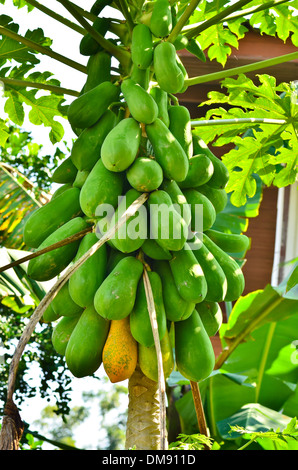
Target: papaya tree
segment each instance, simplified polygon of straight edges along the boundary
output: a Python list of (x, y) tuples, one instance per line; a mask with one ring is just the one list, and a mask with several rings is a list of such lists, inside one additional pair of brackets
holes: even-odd
[[(246, 23), (259, 28), (260, 34), (272, 34), (297, 44), (297, 25), (293, 11), (295, 1), (275, 0), (261, 3), (245, 0), (235, 2), (143, 0), (97, 1), (87, 8), (67, 0), (57, 0), (66, 17), (34, 0), (15, 2), (16, 7), (36, 8), (65, 26), (65, 35), (70, 29), (80, 35), (81, 64), (54, 51), (40, 28), (20, 35), (18, 25), (7, 15), (0, 15), (0, 35), (1, 80), (4, 86), (5, 110), (13, 122), (22, 125), (26, 104), (30, 109), (28, 116), (32, 123), (49, 127), (49, 140), (55, 144), (63, 138), (64, 128), (56, 118), (65, 118), (76, 136), (69, 154), (52, 174), (52, 181), (59, 185), (50, 201), (31, 213), (24, 227), (23, 240), (30, 253), (15, 264), (28, 262), (27, 276), (37, 282), (53, 281), (53, 285), (39, 303), (23, 331), (10, 366), (6, 405), (1, 434), (1, 449), (17, 448), (23, 428), (13, 396), (20, 357), (38, 322), (45, 320), (55, 322), (52, 340), (55, 350), (63, 357), (71, 373), (81, 379), (96, 372), (101, 365), (112, 383), (129, 380), (129, 396), (126, 449), (168, 449), (166, 421), (166, 380), (175, 369), (190, 383), (201, 433), (207, 437), (208, 433), (199, 389), (250, 330), (240, 314), (239, 339), (234, 337), (233, 324), (221, 337), (231, 346), (217, 362), (210, 338), (222, 321), (221, 303), (238, 301), (244, 291), (245, 281), (241, 267), (250, 242), (245, 235), (224, 224), (224, 212), (229, 201), (239, 208), (257, 191), (256, 173), (265, 185), (284, 186), (295, 181), (297, 168), (297, 94), (293, 84), (276, 84), (274, 78), (263, 73), (266, 68), (298, 58), (297, 52), (232, 69), (224, 68), (232, 46), (236, 47), (247, 31)], [(210, 94), (208, 103), (213, 105), (205, 119), (191, 119), (189, 111), (177, 98), (191, 86), (220, 79), (227, 92)], [(178, 53), (184, 48), (199, 61), (216, 59), (224, 66), (221, 72), (190, 78)], [(70, 67), (69, 88), (63, 88), (50, 72), (36, 72), (37, 54), (43, 54)], [(210, 148), (214, 139), (218, 146), (231, 141), (236, 147), (219, 160)], [(71, 89), (71, 69), (86, 74), (82, 90)], [(247, 78), (245, 73), (262, 70), (258, 84)], [(252, 313), (253, 325), (258, 325), (258, 318), (271, 320), (256, 309)], [(8, 137), (9, 130), (3, 120), (0, 129), (2, 141)], [(74, 97), (69, 106), (64, 105), (64, 95)], [(214, 110), (214, 103), (229, 105)]]

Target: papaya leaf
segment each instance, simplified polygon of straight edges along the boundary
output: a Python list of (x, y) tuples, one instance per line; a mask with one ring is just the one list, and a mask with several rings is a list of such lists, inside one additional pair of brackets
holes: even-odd
[(0, 146), (3, 147), (6, 143), (7, 140), (9, 136), (9, 129), (6, 123), (3, 119), (0, 119)]
[[(0, 65), (4, 65), (5, 62), (9, 60), (9, 61), (14, 60), (19, 63), (24, 63), (37, 64), (41, 61), (36, 57), (36, 52), (31, 49), (27, 46), (21, 43), (16, 40), (0, 34)], [(50, 38), (45, 37), (42, 28), (38, 28), (33, 31), (29, 30), (25, 33), (24, 37), (31, 40), (40, 45), (47, 47), (51, 46), (52, 42)], [(0, 15), (0, 25), (4, 26), (8, 29), (12, 30), (13, 32), (18, 33), (19, 29), (19, 25), (13, 22), (12, 18), (6, 15)]]
[(269, 9), (258, 12), (252, 15), (249, 20), (251, 26), (259, 28), (261, 34), (265, 33), (265, 34), (278, 37), (285, 42), (289, 38), (296, 47), (298, 44), (298, 27), (296, 17), (291, 9), (291, 5), (295, 6), (295, 2), (289, 2), (288, 6), (286, 4), (273, 6)]
[[(296, 88), (290, 84), (281, 84), (277, 87), (275, 78), (267, 75), (258, 75), (260, 85), (254, 84), (251, 79), (242, 74), (235, 79), (231, 78), (224, 80), (222, 84), (227, 90), (227, 94), (211, 92), (208, 96), (209, 100), (203, 104), (209, 105), (220, 104), (226, 104), (231, 107), (228, 111), (221, 107), (209, 110), (203, 120), (209, 120), (208, 126), (198, 125), (195, 130), (206, 143), (211, 142), (215, 147), (233, 143), (236, 146), (221, 158), (230, 171), (230, 179), (225, 191), (231, 194), (231, 203), (238, 207), (244, 205), (247, 199), (253, 197), (257, 189), (254, 175), (258, 174), (264, 184), (268, 186), (273, 185), (283, 187), (293, 183), (296, 179), (298, 166), (298, 146), (297, 129), (298, 123), (297, 116), (298, 108)], [(216, 125), (212, 125), (213, 118), (217, 120)], [(219, 124), (222, 119), (224, 124)]]
[[(207, 55), (210, 60), (215, 60), (223, 66), (225, 66), (228, 57), (232, 51), (232, 47), (238, 48), (240, 39), (243, 38), (247, 29), (241, 22), (241, 20), (235, 19), (224, 25), (221, 21), (213, 25), (212, 25), (200, 32), (195, 38), (199, 43), (202, 49), (207, 51)], [(221, 0), (216, 2), (210, 2), (204, 1), (199, 4), (195, 12), (190, 19), (189, 24), (196, 23), (200, 23), (213, 18), (217, 14), (222, 12), (227, 7), (231, 6), (231, 2), (225, 0)]]
[[(27, 88), (20, 86), (5, 84), (4, 96), (5, 102), (4, 109), (10, 120), (18, 126), (22, 126), (25, 116), (25, 105), (29, 106), (28, 118), (33, 125), (43, 125), (50, 128), (49, 138), (53, 144), (61, 141), (64, 135), (64, 128), (57, 118), (67, 118), (62, 105), (65, 100), (62, 95), (58, 95), (53, 92), (47, 92), (40, 96), (40, 90)], [(21, 80), (27, 80), (40, 83), (44, 83), (52, 85), (60, 85), (59, 81), (53, 78), (53, 75), (49, 72), (34, 72), (28, 75), (27, 73), (32, 65), (24, 64), (19, 67), (15, 67), (5, 74), (6, 78), (11, 78)]]
[(277, 288), (267, 285), (264, 290), (258, 290), (239, 298), (235, 304), (229, 317), (228, 325), (225, 329), (223, 339), (226, 344), (235, 346), (235, 343), (240, 344), (240, 342), (250, 340), (251, 333), (256, 329), (267, 323), (275, 322), (288, 318), (289, 316), (297, 314), (298, 301), (297, 300), (297, 294), (291, 295), (282, 292)]

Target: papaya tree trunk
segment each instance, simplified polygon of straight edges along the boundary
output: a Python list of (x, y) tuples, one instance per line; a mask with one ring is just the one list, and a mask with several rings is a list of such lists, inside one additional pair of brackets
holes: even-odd
[(127, 423), (126, 428), (126, 449), (145, 450), (161, 450), (167, 447), (167, 440), (163, 441), (161, 431), (163, 425), (160, 411), (161, 407), (158, 383), (150, 379), (144, 375), (138, 366), (129, 380), (128, 387), (129, 398)]

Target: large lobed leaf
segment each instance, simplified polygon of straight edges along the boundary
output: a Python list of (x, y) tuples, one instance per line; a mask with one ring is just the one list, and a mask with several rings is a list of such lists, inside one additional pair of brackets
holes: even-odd
[[(258, 31), (262, 35), (278, 36), (283, 42), (289, 38), (296, 47), (298, 43), (298, 27), (295, 14), (293, 16), (293, 10), (298, 8), (297, 0), (290, 0), (280, 5), (275, 5), (267, 0), (260, 1), (254, 0), (239, 9), (236, 8), (234, 12), (218, 22), (214, 25), (204, 28), (204, 23), (238, 2), (223, 0), (214, 1), (202, 0), (199, 4), (194, 13), (189, 19), (188, 26), (193, 25), (193, 28), (199, 24), (202, 30), (195, 36), (210, 60), (215, 60), (224, 66), (232, 51), (232, 47), (237, 49), (239, 46), (239, 42), (249, 30), (249, 26)], [(183, 11), (185, 3), (180, 1), (180, 10)], [(261, 11), (254, 11), (261, 8)]]
[[(209, 105), (220, 104), (230, 105), (228, 110), (221, 107), (209, 110), (204, 119), (210, 120), (209, 126), (198, 126), (196, 131), (206, 143), (213, 141), (213, 145), (220, 146), (233, 143), (235, 147), (222, 157), (230, 173), (230, 179), (226, 189), (231, 195), (231, 201), (236, 206), (241, 206), (246, 203), (247, 198), (255, 195), (257, 187), (254, 175), (258, 174), (264, 184), (268, 186), (273, 185), (281, 187), (294, 183), (297, 175), (298, 143), (297, 135), (298, 115), (297, 90), (290, 84), (283, 84), (276, 86), (275, 78), (267, 75), (259, 75), (260, 85), (255, 85), (252, 80), (244, 75), (239, 75), (236, 79), (230, 78), (224, 80), (222, 84), (227, 90), (227, 94), (216, 92), (210, 92), (208, 101), (204, 103)], [(212, 125), (212, 119), (217, 119), (231, 120), (228, 124)], [(255, 122), (254, 119), (264, 119), (263, 123)], [(272, 124), (272, 119), (279, 121)]]

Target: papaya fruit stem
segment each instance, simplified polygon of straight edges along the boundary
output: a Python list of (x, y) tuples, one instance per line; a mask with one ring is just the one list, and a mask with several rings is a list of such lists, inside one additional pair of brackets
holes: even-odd
[(166, 420), (166, 393), (165, 378), (164, 374), (162, 357), (161, 348), (159, 337), (157, 319), (154, 300), (151, 285), (146, 268), (144, 268), (143, 277), (144, 284), (148, 310), (150, 318), (156, 352), (157, 356), (158, 374), (158, 385), (160, 404), (160, 411), (159, 409), (160, 417), (160, 450), (167, 450)]
[(137, 259), (140, 260), (146, 269), (147, 271), (151, 271), (151, 269), (149, 265), (144, 259), (144, 254), (142, 250), (139, 250), (139, 251), (136, 256)]
[(145, 203), (148, 198), (148, 193), (143, 193), (132, 203), (119, 219), (117, 223), (106, 232), (104, 236), (100, 239), (60, 277), (43, 298), (32, 315), (22, 334), (14, 352), (10, 366), (9, 373), (7, 391), (7, 401), (12, 400), (19, 361), (26, 346), (37, 324), (40, 320), (43, 314), (59, 291), (69, 279), (75, 271), (77, 271), (86, 260), (90, 258), (95, 252), (109, 240), (114, 237), (115, 234), (126, 221), (136, 213), (139, 208)]
[(168, 93), (169, 98), (176, 104), (174, 105), (178, 105), (179, 104), (179, 100), (178, 99), (175, 95)]
[(126, 0), (119, 0), (120, 7), (121, 11), (127, 22), (128, 27), (131, 33), (134, 27), (134, 23), (128, 6), (126, 2)]

